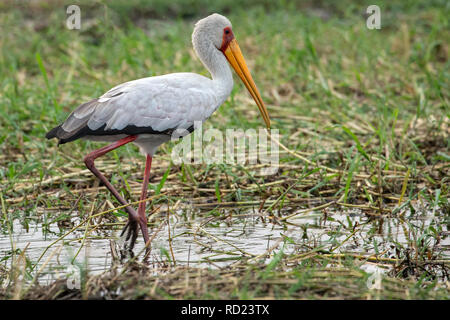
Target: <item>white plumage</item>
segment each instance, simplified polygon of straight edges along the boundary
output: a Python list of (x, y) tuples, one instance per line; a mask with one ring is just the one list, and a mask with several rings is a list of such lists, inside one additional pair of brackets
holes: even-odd
[[(228, 84), (225, 91), (221, 86), (213, 84), (213, 80), (194, 73), (176, 73), (160, 76), (140, 79), (121, 84), (113, 88), (99, 98), (88, 105), (82, 105), (71, 114), (66, 122), (62, 125), (62, 129), (68, 132), (76, 131), (83, 125), (94, 131), (103, 127), (103, 131), (116, 130), (122, 130), (128, 126), (149, 127), (154, 131), (163, 132), (170, 129), (188, 129), (193, 126), (195, 121), (205, 121), (224, 102), (230, 93), (233, 84)], [(146, 135), (134, 142), (145, 151), (153, 155), (157, 143), (164, 142), (170, 139), (169, 135), (166, 140), (159, 137), (152, 142), (151, 135)], [(87, 136), (83, 138), (98, 141), (115, 141), (118, 136)]]
[[(176, 73), (140, 79), (123, 83), (111, 89), (100, 97), (78, 107), (61, 126), (60, 139), (61, 143), (70, 142), (82, 128), (87, 133), (79, 138), (97, 141), (114, 141), (134, 131), (123, 133), (119, 132), (130, 126), (141, 128), (138, 138), (134, 143), (138, 145), (144, 153), (149, 153), (152, 157), (157, 147), (170, 139), (170, 135), (157, 133), (171, 132), (177, 129), (183, 129), (187, 130), (193, 126), (196, 121), (205, 121), (227, 98), (231, 92), (233, 85), (233, 80), (231, 71), (223, 54), (216, 45), (220, 46), (221, 42), (216, 44), (208, 39), (211, 35), (208, 31), (215, 29), (231, 28), (231, 24), (226, 17), (215, 14), (197, 22), (193, 37), (193, 45), (201, 61), (211, 73), (212, 79), (193, 73)], [(146, 128), (152, 131), (148, 134), (141, 132)]]
[[(229, 92), (221, 93), (216, 91), (217, 87), (211, 85), (212, 80), (193, 73), (178, 73), (161, 76), (145, 78), (125, 83), (115, 87), (100, 97), (96, 103), (87, 110), (75, 110), (72, 116), (81, 120), (89, 116), (88, 127), (94, 131), (106, 124), (105, 130), (122, 129), (129, 125), (134, 125), (138, 127), (151, 127), (156, 131), (162, 131), (173, 128), (189, 128), (196, 121), (202, 121), (209, 117), (226, 99)], [(72, 131), (77, 122), (70, 123), (64, 123), (63, 130)]]
[[(98, 141), (108, 141), (113, 143), (92, 152), (85, 157), (86, 166), (102, 181), (109, 190), (128, 211), (129, 221), (122, 233), (125, 239), (124, 251), (132, 250), (140, 225), (146, 244), (149, 239), (147, 227), (147, 218), (145, 212), (145, 202), (152, 158), (158, 146), (171, 139), (171, 135), (175, 132), (178, 137), (185, 135), (192, 131), (196, 121), (205, 121), (230, 95), (233, 85), (233, 79), (229, 64), (233, 67), (253, 97), (268, 127), (270, 127), (270, 120), (262, 99), (246, 65), (245, 61), (233, 34), (230, 21), (221, 15), (213, 14), (196, 23), (192, 37), (193, 46), (199, 58), (211, 74), (212, 79), (193, 73), (177, 73), (140, 79), (121, 84), (113, 88), (98, 98), (82, 104), (75, 109), (64, 122), (47, 133), (46, 138), (58, 138), (60, 145), (80, 138)], [(138, 213), (133, 209), (94, 165), (95, 159), (131, 141), (139, 146), (147, 158)]]

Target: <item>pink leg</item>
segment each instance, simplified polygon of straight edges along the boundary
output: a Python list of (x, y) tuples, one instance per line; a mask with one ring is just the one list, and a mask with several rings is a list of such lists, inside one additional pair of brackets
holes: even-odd
[[(145, 211), (146, 206), (146, 202), (140, 202), (139, 205), (138, 211), (139, 221), (143, 236), (145, 244), (147, 244), (149, 240), (148, 230), (147, 223), (147, 219)], [(142, 185), (142, 189), (140, 199), (141, 201), (145, 199), (147, 196), (148, 186), (150, 174), (152, 160), (151, 156), (147, 154), (143, 181)]]
[[(84, 159), (84, 161), (87, 167), (95, 176), (101, 180), (108, 189), (114, 196), (122, 205), (127, 205), (127, 202), (125, 200), (112, 185), (100, 172), (95, 166), (94, 163), (95, 159), (117, 148), (135, 140), (136, 140), (137, 136), (127, 136), (107, 146), (103, 147), (88, 154)], [(131, 206), (124, 207), (128, 214), (129, 220), (127, 224), (122, 232), (121, 236), (127, 232), (126, 237), (126, 241), (130, 240), (130, 244), (125, 249), (130, 252), (133, 249), (134, 243), (137, 237), (137, 224), (139, 221), (139, 216), (136, 212)]]

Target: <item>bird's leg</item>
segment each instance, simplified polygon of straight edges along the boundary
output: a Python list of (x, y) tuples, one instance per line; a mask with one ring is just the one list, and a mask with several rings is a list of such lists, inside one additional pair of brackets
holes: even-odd
[(139, 202), (138, 215), (140, 220), (139, 221), (144, 240), (145, 244), (147, 245), (146, 252), (148, 252), (148, 243), (149, 239), (147, 223), (147, 219), (145, 211), (146, 205), (146, 201), (143, 201), (147, 196), (148, 186), (149, 181), (152, 158), (149, 154), (147, 154), (144, 175), (140, 200), (143, 202)]
[[(103, 147), (88, 154), (84, 159), (84, 161), (87, 167), (95, 176), (101, 180), (108, 189), (114, 196), (122, 205), (127, 205), (127, 202), (125, 200), (112, 185), (95, 166), (94, 163), (95, 159), (117, 148), (135, 140), (136, 140), (137, 136), (127, 136), (107, 146)], [(124, 247), (124, 252), (132, 253), (132, 249), (133, 249), (138, 232), (139, 215), (136, 212), (131, 206), (126, 206), (125, 208), (128, 214), (128, 222), (122, 231), (121, 236), (125, 238)]]

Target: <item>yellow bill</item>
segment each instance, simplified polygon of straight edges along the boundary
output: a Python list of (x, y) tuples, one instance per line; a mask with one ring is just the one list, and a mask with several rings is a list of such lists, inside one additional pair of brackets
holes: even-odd
[(268, 129), (270, 129), (270, 120), (268, 112), (266, 108), (259, 92), (253, 80), (242, 53), (235, 38), (229, 44), (227, 48), (224, 52), (225, 56), (244, 84), (255, 101), (258, 107)]

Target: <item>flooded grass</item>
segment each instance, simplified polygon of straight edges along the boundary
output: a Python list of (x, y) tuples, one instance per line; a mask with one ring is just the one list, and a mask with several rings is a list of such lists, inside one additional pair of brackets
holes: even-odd
[[(123, 299), (142, 298), (245, 298), (351, 298), (447, 298), (450, 267), (450, 242), (448, 226), (426, 207), (414, 207), (415, 213), (407, 212), (403, 219), (384, 217), (382, 223), (366, 215), (359, 209), (354, 209), (302, 212), (283, 223), (275, 216), (271, 219), (249, 209), (214, 208), (220, 211), (220, 215), (211, 215), (211, 211), (194, 210), (189, 206), (184, 209), (176, 209), (168, 218), (165, 207), (153, 222), (151, 252), (146, 264), (140, 262), (144, 248), (141, 240), (135, 250), (139, 258), (123, 265), (114, 253), (115, 241), (122, 223), (93, 223), (68, 233), (56, 226), (43, 231), (40, 224), (28, 224), (28, 232), (20, 224), (14, 226), (13, 244), (16, 257), (8, 260), (7, 269), (12, 270), (14, 262), (24, 276), (19, 281), (36, 284), (21, 291), (20, 298), (64, 299), (73, 298), (119, 298)], [(68, 284), (71, 277), (69, 266), (74, 265), (80, 277), (80, 290), (70, 290)], [(6, 235), (0, 238), (0, 246), (7, 249), (12, 239)], [(379, 276), (380, 286), (374, 289), (375, 276)], [(26, 262), (19, 262), (22, 256), (26, 257)], [(79, 220), (75, 212), (72, 219)], [(12, 292), (4, 291), (7, 296)]]
[[(117, 237), (127, 218), (125, 212), (82, 164), (82, 157), (98, 145), (81, 141), (58, 147), (44, 139), (45, 132), (79, 103), (100, 94), (120, 82), (156, 74), (181, 71), (205, 72), (190, 50), (190, 33), (194, 22), (208, 13), (201, 10), (195, 14), (157, 2), (152, 8), (129, 0), (122, 11), (115, 6), (89, 5), (88, 20), (80, 33), (63, 28), (64, 11), (57, 12), (37, 3), (19, 9), (5, 3), (0, 22), (7, 30), (0, 39), (0, 105), (0, 297), (9, 299), (450, 299), (450, 250), (448, 60), (448, 24), (443, 4), (396, 6), (385, 3), (382, 30), (366, 30), (361, 8), (346, 4), (284, 5), (254, 0), (245, 11), (218, 0), (214, 10), (227, 12), (273, 120), (273, 127), (280, 130), (279, 139), (268, 137), (280, 149), (278, 171), (271, 175), (260, 175), (265, 163), (241, 165), (231, 163), (203, 165), (171, 163), (172, 143), (163, 146), (154, 157), (150, 181), (148, 214), (152, 241), (147, 263), (142, 263), (144, 245), (139, 237), (135, 251), (136, 257), (126, 262), (117, 261)], [(138, 205), (144, 160), (133, 146), (127, 146), (95, 163), (134, 207)], [(256, 107), (238, 84), (229, 99), (206, 124), (217, 129), (260, 127)], [(131, 7), (142, 5), (140, 17)], [(64, 6), (65, 1), (54, 1), (55, 6)]]
[[(65, 240), (65, 244), (53, 247), (43, 259), (47, 262), (35, 265), (41, 270), (36, 286), (21, 293), (21, 298), (44, 299), (95, 298), (122, 299), (145, 298), (212, 298), (216, 299), (227, 298), (259, 299), (264, 298), (397, 298), (446, 298), (448, 293), (445, 286), (448, 280), (450, 247), (448, 239), (438, 243), (432, 235), (427, 236), (427, 230), (435, 224), (434, 218), (426, 211), (409, 220), (409, 225), (397, 224), (396, 219), (387, 218), (380, 234), (377, 222), (370, 222), (366, 216), (354, 210), (343, 213), (329, 212), (325, 218), (323, 214), (310, 214), (297, 217), (285, 225), (263, 222), (260, 215), (249, 213), (224, 217), (196, 217), (187, 221), (180, 209), (171, 219), (169, 238), (168, 226), (163, 217), (158, 223), (164, 225), (156, 229), (148, 265), (135, 261), (123, 264), (115, 260), (111, 253), (110, 240), (93, 227), (88, 231), (83, 249), (73, 263), (80, 272), (80, 290), (69, 290), (66, 267), (72, 264), (84, 230), (71, 233)], [(58, 236), (58, 231), (48, 230), (53, 236), (43, 237), (41, 232), (32, 233), (16, 231), (17, 238), (14, 242), (18, 248), (25, 247), (27, 259), (37, 261), (44, 247), (48, 247)], [(415, 238), (421, 238), (421, 249), (410, 240)], [(380, 276), (380, 287), (374, 288), (377, 272)], [(4, 248), (8, 240), (5, 236), (0, 242)], [(450, 234), (445, 226), (441, 234)], [(143, 251), (142, 243), (135, 251)]]

